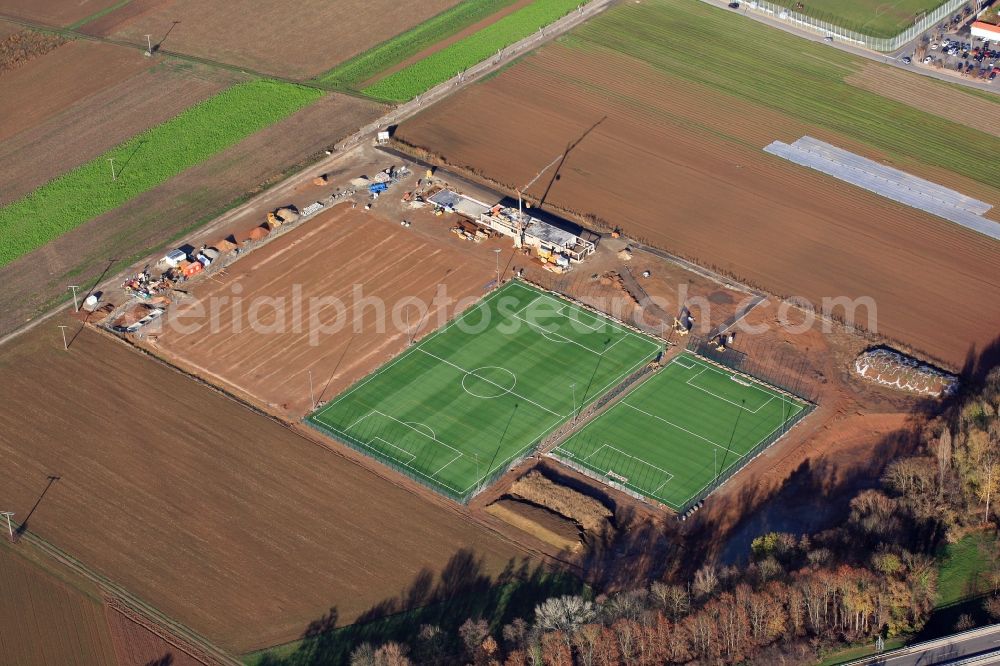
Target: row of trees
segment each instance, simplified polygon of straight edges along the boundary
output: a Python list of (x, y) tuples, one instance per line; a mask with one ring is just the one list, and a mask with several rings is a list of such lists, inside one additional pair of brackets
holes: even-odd
[[(1000, 371), (994, 371), (976, 391), (957, 400), (951, 409), (922, 428), (918, 452), (888, 465), (879, 488), (861, 491), (853, 499), (844, 525), (807, 537), (772, 532), (753, 540), (750, 564), (743, 568), (702, 566), (689, 581), (655, 582), (650, 586), (590, 599), (577, 595), (553, 597), (536, 607), (533, 618), (518, 619), (502, 627), (492, 627), (484, 620), (470, 618), (457, 630), (459, 640), (450, 642), (439, 627), (423, 626), (412, 644), (361, 645), (352, 655), (352, 663), (361, 666), (401, 666), (412, 663), (452, 663), (567, 666), (668, 664), (807, 663), (815, 659), (818, 647), (919, 631), (933, 607), (937, 589), (936, 551), (944, 542), (957, 540), (971, 530), (996, 529), (1000, 466)], [(984, 603), (988, 612), (1000, 621), (1000, 556), (990, 577), (993, 593)]]

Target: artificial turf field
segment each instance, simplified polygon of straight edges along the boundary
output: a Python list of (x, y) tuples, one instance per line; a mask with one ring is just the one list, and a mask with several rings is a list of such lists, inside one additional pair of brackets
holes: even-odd
[(660, 353), (662, 345), (615, 322), (515, 280), (498, 289), (455, 320), (423, 340), (310, 416), (307, 421), (361, 451), (460, 501), (467, 499), (489, 476), (537, 444), (546, 435)]
[(716, 476), (745, 464), (747, 454), (760, 443), (778, 436), (804, 412), (806, 404), (735, 373), (712, 365), (689, 353), (683, 353), (555, 449), (552, 456), (594, 473), (599, 477), (678, 510), (710, 484)]

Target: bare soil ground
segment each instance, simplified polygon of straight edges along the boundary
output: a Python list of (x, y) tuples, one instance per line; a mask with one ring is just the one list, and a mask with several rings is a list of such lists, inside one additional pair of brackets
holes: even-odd
[[(529, 191), (547, 205), (621, 225), (626, 233), (781, 295), (800, 295), (818, 304), (822, 298), (871, 296), (877, 304), (877, 330), (953, 368), (962, 364), (969, 349), (993, 341), (1000, 316), (1000, 247), (967, 230), (763, 154), (761, 148), (775, 138), (793, 139), (808, 133), (856, 151), (859, 146), (786, 117), (677, 80), (669, 90), (661, 77), (628, 67), (632, 61), (567, 49), (554, 43), (484, 84), (470, 87), (401, 126), (396, 137), (513, 189), (575, 142), (555, 181), (547, 175)], [(998, 204), (999, 191), (913, 165), (895, 165)], [(947, 326), (940, 325), (943, 311), (949, 312)]]
[[(225, 383), (273, 409), (298, 418), (311, 411), (309, 373), (313, 373), (316, 401), (328, 400), (407, 347), (406, 312), (411, 312), (412, 335), (418, 338), (454, 317), (454, 303), (433, 303), (440, 284), (449, 296), (467, 305), (480, 297), (495, 273), (495, 264), (485, 252), (463, 252), (471, 245), (446, 232), (448, 224), (428, 213), (410, 216), (416, 226), (434, 226), (441, 232), (430, 238), (373, 213), (342, 204), (229, 267), (221, 278), (199, 281), (190, 294), (207, 306), (205, 317), (192, 316), (193, 304), (182, 302), (175, 306), (154, 347), (215, 383)], [(337, 308), (311, 308), (312, 299), (333, 297), (347, 308), (338, 320)], [(396, 312), (396, 323), (380, 321), (373, 305), (366, 305), (365, 297), (382, 301), (386, 314)], [(270, 307), (257, 312), (251, 304), (260, 298), (283, 299), (279, 313)], [(231, 301), (219, 307), (219, 326), (212, 326), (209, 305), (228, 295)], [(410, 298), (429, 305), (424, 323), (416, 307), (401, 309)], [(297, 325), (293, 301), (296, 293), (301, 294), (301, 312)], [(317, 322), (332, 332), (313, 334), (313, 311)], [(184, 334), (172, 322), (190, 325), (191, 332)], [(241, 295), (242, 302), (234, 302), (232, 295)]]
[(279, 178), (288, 170), (303, 163), (378, 114), (379, 106), (342, 95), (329, 95), (277, 124), (246, 139), (199, 165), (189, 169), (156, 188), (52, 241), (45, 246), (0, 270), (5, 287), (0, 296), (0, 330), (9, 331), (37, 314), (66, 293), (66, 284), (90, 285), (99, 278), (114, 258), (116, 265), (143, 257), (153, 248), (216, 216), (234, 200), (258, 191), (262, 186)]
[[(153, 63), (139, 53), (123, 47), (77, 40), (69, 42), (41, 57), (33, 59), (23, 66), (0, 75), (0, 86), (5, 91), (0, 100), (0, 138), (5, 144), (18, 133), (37, 126), (87, 100), (117, 86), (151, 67)], [(58, 163), (58, 155), (35, 156), (34, 163)], [(113, 110), (118, 114), (123, 113), (120, 96), (117, 105), (103, 109), (105, 114)], [(9, 201), (11, 196), (5, 186), (3, 190), (4, 201)]]
[(107, 618), (117, 660), (118, 666), (202, 666), (207, 663), (183, 650), (118, 611), (108, 608)]
[[(55, 322), (6, 343), (0, 361), (3, 376), (0, 451), (5, 462), (0, 471), (8, 506), (23, 520), (37, 502), (26, 527), (174, 618), (229, 649), (241, 652), (298, 638), (310, 623), (334, 607), (343, 625), (370, 609), (405, 606), (398, 596), (420, 576), (433, 575), (453, 561), (482, 562), (483, 572), (495, 574), (527, 552), (464, 518), (459, 508), (431, 498), (423, 502), (410, 487), (393, 483), (334, 452), (92, 329), (70, 330), (73, 346), (65, 352)], [(60, 476), (40, 499), (49, 475)]]
[[(85, 42), (72, 42), (46, 57), (53, 57), (64, 49), (68, 50), (64, 57), (72, 64), (67, 68), (86, 80), (90, 78), (81, 65), (97, 68), (103, 72), (103, 62), (124, 56), (122, 64), (130, 67), (147, 66), (94, 92), (78, 91), (79, 97), (64, 97), (65, 91), (50, 93), (54, 83), (65, 74), (47, 67), (31, 73), (32, 65), (42, 65), (45, 58), (37, 60), (21, 70), (29, 75), (12, 82), (0, 77), (0, 85), (22, 102), (18, 110), (24, 109), (23, 100), (37, 96), (42, 105), (31, 107), (41, 112), (33, 120), (30, 114), (19, 113), (21, 123), (36, 122), (0, 144), (0, 182), (5, 183), (0, 196), (0, 205), (16, 200), (52, 179), (90, 160), (116, 145), (180, 113), (241, 79), (239, 75), (227, 71), (170, 60), (162, 60), (151, 67), (148, 59), (129, 49)], [(101, 49), (96, 62), (79, 62), (77, 45)]]
[(117, 666), (111, 637), (104, 615), (103, 605), (98, 598), (89, 596), (28, 561), (6, 544), (0, 547), (0, 625), (3, 629), (0, 633), (0, 662), (25, 666), (59, 664), (69, 666)]
[(433, 0), (401, 7), (392, 0), (307, 0), (297, 3), (294, 11), (289, 11), (287, 3), (276, 0), (237, 0), (219, 4), (190, 0), (138, 0), (85, 26), (83, 31), (99, 36), (108, 36), (146, 45), (145, 34), (151, 34), (154, 45), (159, 43), (163, 49), (246, 67), (274, 75), (306, 79), (319, 75), (341, 62), (416, 25), (456, 4), (458, 0)]
[(1000, 116), (1000, 96), (995, 101), (965, 92), (959, 88), (917, 74), (905, 75), (893, 70), (868, 63), (860, 71), (844, 78), (848, 83), (952, 121), (1000, 137), (1000, 128), (997, 121)]
[(6, 14), (20, 18), (28, 19), (55, 26), (67, 26), (115, 5), (119, 0), (46, 0), (42, 2), (38, 0), (1, 0), (0, 5), (0, 13)]

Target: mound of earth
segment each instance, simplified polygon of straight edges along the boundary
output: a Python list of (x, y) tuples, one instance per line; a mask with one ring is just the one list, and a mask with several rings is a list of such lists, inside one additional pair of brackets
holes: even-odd
[(23, 30), (10, 35), (0, 41), (0, 73), (15, 69), (35, 58), (46, 54), (63, 44), (66, 40), (58, 35), (41, 33), (29, 30)]
[(487, 506), (486, 511), (507, 523), (540, 539), (562, 550), (578, 550), (582, 545), (580, 528), (577, 523), (547, 508), (509, 497), (505, 497)]
[(550, 510), (579, 524), (585, 531), (599, 533), (610, 527), (613, 516), (612, 511), (595, 499), (552, 481), (535, 469), (512, 484), (510, 491), (511, 495)]
[(854, 365), (855, 372), (866, 379), (882, 385), (917, 394), (935, 397), (950, 394), (957, 386), (957, 377), (900, 352), (884, 347), (877, 347), (865, 351), (856, 358)]

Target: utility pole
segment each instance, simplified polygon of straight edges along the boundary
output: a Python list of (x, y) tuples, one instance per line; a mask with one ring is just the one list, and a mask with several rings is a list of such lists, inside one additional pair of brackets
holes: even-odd
[(500, 284), (500, 272), (499, 259), (501, 251), (501, 248), (495, 248), (494, 251), (496, 258), (496, 272), (497, 276), (496, 279), (496, 283), (499, 288)]
[(12, 543), (15, 541), (12, 527), (11, 518), (14, 514), (14, 512), (0, 512), (0, 515), (5, 516), (8, 528), (9, 536), (10, 540)]
[(574, 381), (571, 386), (573, 397), (573, 420), (576, 421), (577, 417), (576, 400), (576, 396), (575, 392), (576, 384)]
[(311, 403), (311, 409), (315, 411), (316, 403), (313, 386), (313, 379), (312, 370), (310, 369), (308, 370), (310, 391)]
[(77, 298), (77, 292), (76, 290), (80, 287), (77, 285), (69, 285), (68, 288), (73, 291), (74, 307), (75, 311), (79, 313), (79, 306)]
[(152, 56), (151, 34), (146, 34), (148, 48), (145, 54), (147, 57)]
[(61, 330), (64, 343), (64, 350), (68, 350), (68, 342), (66, 336), (66, 332), (65, 332), (68, 327), (69, 326), (62, 325), (58, 325)]
[(114, 168), (114, 158), (108, 158), (109, 163), (110, 161), (112, 177), (113, 181), (116, 181), (116, 176)]

